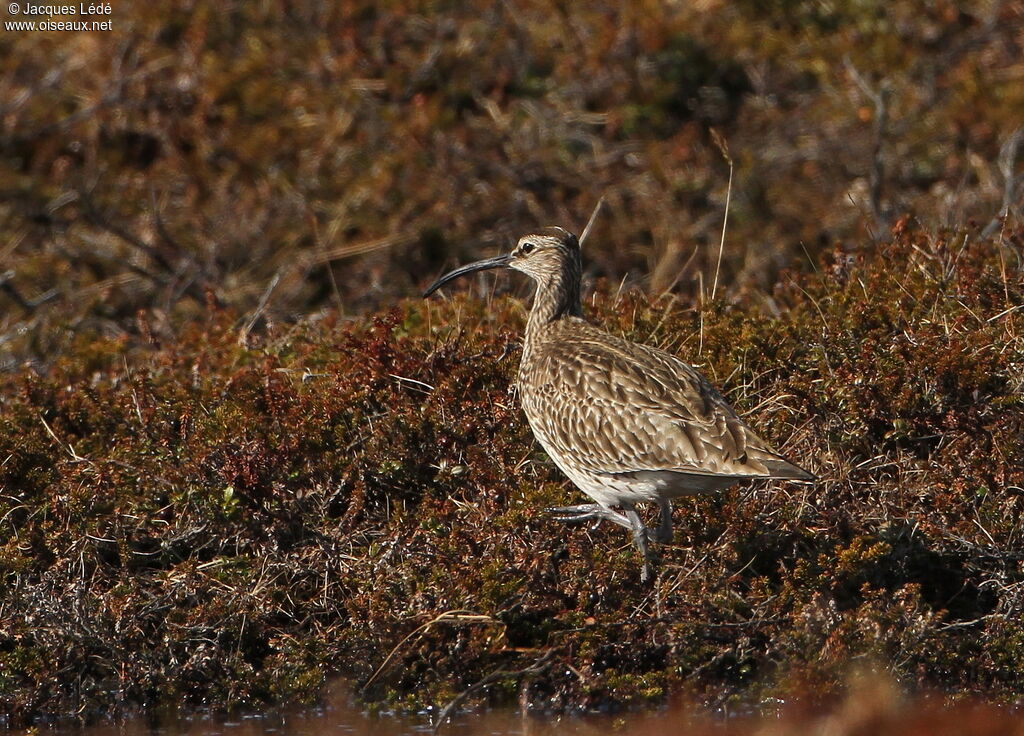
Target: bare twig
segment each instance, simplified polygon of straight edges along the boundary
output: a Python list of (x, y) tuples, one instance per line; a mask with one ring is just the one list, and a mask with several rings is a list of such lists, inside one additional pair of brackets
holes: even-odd
[(161, 214), (154, 187), (150, 184), (150, 190), (151, 206), (153, 211), (155, 228), (158, 234), (165, 244), (178, 254), (187, 255), (192, 262), (196, 260), (184, 249), (179, 244), (170, 233), (166, 226)]
[(326, 269), (339, 312), (343, 310), (343, 302), (334, 272), (333, 265), (330, 261), (320, 234), (318, 222), (315, 214), (308, 203), (303, 199), (306, 208), (307, 216), (313, 235), (315, 244), (322, 264)]
[[(79, 200), (82, 205), (84, 214), (97, 227), (110, 233), (148, 256), (168, 274), (174, 273), (175, 269), (159, 250), (150, 244), (119, 226), (109, 221), (96, 207), (90, 195), (83, 188), (79, 193)], [(147, 272), (144, 274), (164, 284), (168, 281), (167, 277), (157, 274)]]
[(18, 111), (35, 96), (58, 86), (64, 78), (67, 71), (67, 67), (52, 68), (38, 81), (32, 87), (24, 89), (13, 95), (8, 84), (4, 85), (4, 94), (5, 102), (0, 105), (0, 118), (4, 118)]
[(39, 306), (55, 298), (60, 292), (54, 287), (33, 299), (26, 299), (11, 282), (16, 274), (13, 270), (8, 270), (0, 274), (0, 290), (6, 294), (25, 311), (31, 313)]
[[(175, 62), (171, 57), (158, 59), (144, 68), (128, 74), (118, 75), (111, 85), (113, 88), (102, 95), (98, 101), (93, 104), (80, 109), (58, 120), (33, 127), (25, 133), (11, 136), (6, 140), (10, 144), (18, 144), (28, 141), (40, 139), (51, 134), (66, 131), (81, 121), (91, 118), (104, 108), (114, 105), (120, 105), (125, 102), (125, 89), (128, 83), (146, 80)], [(50, 83), (50, 75), (47, 75), (42, 84), (31, 90), (28, 97), (20, 96), (15, 99), (14, 110), (24, 105), (30, 97), (55, 85)], [(61, 69), (60, 76), (55, 80), (59, 82), (65, 72)], [(12, 108), (8, 106), (4, 112), (9, 112)]]
[(166, 254), (168, 249), (174, 256), (186, 259), (193, 266), (197, 265), (194, 256), (186, 250), (181, 248), (165, 227), (156, 206), (155, 193), (150, 189), (153, 205), (156, 229), (162, 241), (168, 246), (167, 251), (147, 241), (108, 219), (96, 206), (88, 192), (84, 188), (78, 191), (78, 197), (84, 215), (93, 225), (113, 235), (125, 243), (146, 255), (158, 268), (153, 270), (143, 267), (129, 259), (122, 259), (123, 266), (168, 289), (177, 288), (176, 297), (186, 293), (198, 302), (204, 303), (210, 295), (219, 305), (220, 301), (210, 287), (209, 281), (200, 273), (182, 284), (180, 267), (176, 266)]
[(888, 131), (889, 105), (892, 89), (888, 80), (882, 80), (877, 90), (867, 83), (848, 56), (844, 58), (844, 65), (853, 80), (874, 107), (874, 137), (871, 167), (869, 171), (869, 201), (873, 217), (880, 233), (885, 227), (887, 223), (882, 211), (881, 201), (883, 181), (885, 176), (883, 150)]

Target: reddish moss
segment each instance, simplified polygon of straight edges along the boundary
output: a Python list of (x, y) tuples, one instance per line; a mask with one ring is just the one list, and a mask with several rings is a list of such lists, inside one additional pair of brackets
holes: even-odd
[[(319, 321), (239, 335), (239, 320), (218, 309), (160, 346), (99, 337), (81, 342), (44, 374), (5, 375), (0, 430), (0, 582), (6, 593), (0, 632), (0, 707), (14, 721), (164, 703), (246, 706), (314, 695), (329, 672), (365, 681), (399, 641), (446, 611), (469, 610), (488, 618), (470, 622), (442, 619), (406, 640), (364, 696), (409, 705), (435, 704), (496, 669), (519, 670), (553, 647), (558, 665), (529, 680), (526, 697), (546, 708), (590, 708), (653, 702), (683, 688), (717, 702), (776, 693), (806, 679), (822, 694), (838, 691), (850, 659), (868, 656), (886, 665), (907, 687), (938, 687), (1012, 700), (1023, 690), (1024, 651), (1012, 625), (1024, 612), (1015, 542), (1024, 482), (1019, 315), (1007, 306), (1024, 302), (1020, 272), (1006, 273), (991, 242), (951, 251), (942, 236), (905, 229), (875, 255), (863, 254), (839, 275), (827, 262), (817, 276), (788, 276), (774, 292), (782, 316), (768, 320), (753, 306), (711, 304), (699, 313), (599, 289), (594, 316), (633, 337), (666, 343), (703, 368), (766, 435), (822, 478), (814, 489), (785, 485), (681, 502), (676, 543), (664, 548), (654, 595), (639, 584), (635, 556), (617, 529), (566, 528), (546, 518), (541, 509), (576, 495), (535, 447), (508, 387), (516, 366), (521, 309), (511, 301), (408, 302), (366, 321)], [(508, 681), (490, 695), (513, 697), (516, 686)]]

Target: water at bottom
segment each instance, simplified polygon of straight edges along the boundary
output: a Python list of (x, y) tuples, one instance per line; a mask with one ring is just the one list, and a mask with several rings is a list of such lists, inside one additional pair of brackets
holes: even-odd
[[(265, 713), (233, 716), (198, 714), (163, 719), (157, 726), (143, 716), (114, 721), (105, 721), (85, 727), (38, 726), (26, 732), (8, 732), (8, 736), (423, 736), (435, 733), (431, 715), (369, 715), (356, 706), (346, 685), (339, 684), (329, 689), (320, 706), (273, 709)], [(690, 730), (684, 726), (693, 722), (690, 711), (679, 706), (652, 711), (621, 713), (617, 715), (567, 716), (523, 714), (512, 708), (493, 709), (456, 714), (436, 731), (441, 736), (597, 736), (612, 733), (628, 733), (632, 736), (656, 736), (666, 734), (710, 734), (706, 729)]]
[[(780, 701), (767, 702), (760, 718), (748, 714), (738, 717), (718, 712), (715, 716), (681, 703), (651, 711), (636, 711), (600, 716), (549, 716), (520, 713), (510, 708), (458, 714), (437, 730), (442, 736), (604, 736), (611, 733), (635, 736), (804, 736), (815, 733), (833, 736), (891, 736), (1024, 736), (1024, 700), (1015, 706), (1001, 706), (969, 701), (946, 707), (941, 697), (906, 698), (887, 676), (855, 679), (845, 696), (827, 706), (810, 706), (810, 700), (785, 704)], [(369, 716), (354, 705), (347, 685), (339, 683), (329, 689), (320, 707), (279, 708), (260, 715), (236, 716), (197, 715), (168, 719), (157, 726), (140, 717), (79, 728), (37, 727), (24, 734), (34, 736), (299, 736), (423, 736), (435, 732), (430, 715), (394, 716)], [(9, 736), (23, 736), (17, 732), (8, 732)]]

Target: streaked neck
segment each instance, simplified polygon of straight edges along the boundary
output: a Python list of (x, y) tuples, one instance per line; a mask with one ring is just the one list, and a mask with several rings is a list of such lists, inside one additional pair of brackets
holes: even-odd
[(538, 281), (533, 304), (527, 324), (527, 341), (547, 324), (568, 316), (582, 317), (582, 310), (580, 294), (580, 270), (578, 265), (569, 261), (558, 274), (544, 280)]

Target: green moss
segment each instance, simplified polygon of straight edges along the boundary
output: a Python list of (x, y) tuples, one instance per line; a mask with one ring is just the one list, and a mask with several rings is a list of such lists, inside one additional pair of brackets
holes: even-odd
[(603, 690), (605, 695), (620, 706), (637, 706), (658, 704), (664, 701), (667, 694), (665, 683), (665, 678), (661, 673), (653, 674), (621, 674), (614, 671), (607, 671), (600, 677), (598, 686)]

